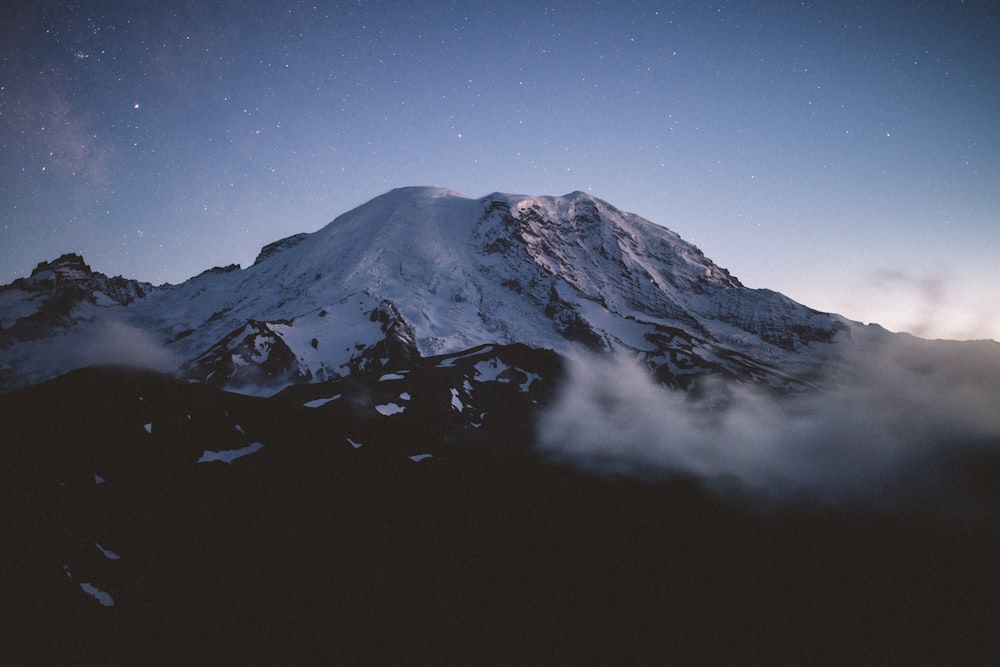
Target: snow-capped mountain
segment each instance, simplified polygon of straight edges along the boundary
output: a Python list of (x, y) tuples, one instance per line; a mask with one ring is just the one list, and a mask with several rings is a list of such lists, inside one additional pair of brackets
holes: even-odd
[(295, 235), (266, 245), (252, 266), (213, 268), (179, 285), (152, 286), (93, 273), (77, 256), (40, 264), (31, 277), (0, 288), (0, 344), (4, 349), (1, 386), (8, 389), (36, 382), (95, 361), (115, 361), (115, 351), (102, 349), (102, 339), (139, 362), (147, 350), (155, 367), (221, 386), (279, 388), (290, 383), (316, 381), (423, 356), (452, 352), (487, 343), (520, 343), (567, 353), (582, 349), (623, 351), (645, 361), (666, 383), (685, 386), (692, 376), (709, 371), (777, 386), (794, 385), (835, 352), (831, 344), (852, 325), (838, 316), (817, 312), (770, 290), (749, 289), (673, 232), (580, 191), (562, 197), (492, 194), (475, 200), (441, 188), (413, 187), (394, 190), (342, 215), (316, 233)]
[(253, 266), (213, 268), (179, 285), (150, 285), (95, 273), (75, 254), (41, 264), (30, 277), (0, 288), (0, 390), (0, 418), (0, 497), (6, 634), (0, 650), (3, 664), (229, 664), (557, 664), (790, 663), (882, 664), (909, 655), (934, 663), (998, 664), (1000, 476), (1000, 344), (923, 340), (814, 311), (772, 291), (749, 289), (674, 233), (581, 192), (557, 198), (494, 194), (476, 200), (435, 188), (405, 188), (375, 199), (318, 230), (266, 244)]

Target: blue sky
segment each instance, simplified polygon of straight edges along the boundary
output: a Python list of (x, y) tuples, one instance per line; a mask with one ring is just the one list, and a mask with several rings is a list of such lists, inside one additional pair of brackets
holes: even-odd
[(338, 215), (396, 186), (437, 185), (478, 197), (494, 191), (555, 195), (582, 189), (676, 231), (750, 286), (776, 289), (809, 306), (927, 336), (1000, 338), (1000, 12), (990, 2), (616, 2), (313, 2), (167, 2), (153, 8), (130, 2), (28, 3), (3, 10), (0, 48), (0, 282), (6, 283), (66, 251), (80, 252), (96, 270), (159, 283), (178, 282), (216, 264), (251, 263), (261, 245), (293, 233), (317, 230)]

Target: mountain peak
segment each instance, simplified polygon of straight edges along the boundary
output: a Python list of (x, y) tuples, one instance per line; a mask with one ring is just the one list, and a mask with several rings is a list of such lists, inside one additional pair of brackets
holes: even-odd
[[(197, 366), (196, 377), (216, 384), (263, 376), (281, 382), (334, 377), (390, 364), (394, 358), (446, 354), (485, 344), (521, 344), (568, 353), (581, 348), (622, 351), (642, 359), (662, 377), (682, 386), (695, 374), (713, 371), (773, 380), (775, 376), (744, 360), (789, 358), (791, 364), (811, 361), (803, 352), (812, 342), (829, 341), (843, 326), (839, 318), (815, 312), (774, 292), (749, 289), (675, 233), (580, 190), (559, 197), (496, 193), (476, 199), (442, 187), (414, 186), (394, 189), (342, 214), (317, 232), (297, 234), (265, 245), (251, 267), (209, 270), (177, 286), (154, 289), (92, 273), (80, 256), (71, 254), (42, 265), (0, 303), (0, 321), (6, 337), (27, 341), (72, 331), (81, 334), (105, 314), (167, 344), (182, 373)], [(12, 374), (31, 375), (17, 369), (33, 348), (26, 346), (11, 365)], [(58, 299), (49, 298), (63, 284), (78, 286)], [(61, 369), (40, 367), (35, 379)], [(266, 373), (255, 373), (247, 364), (258, 364)]]
[(377, 198), (386, 197), (425, 197), (429, 198), (440, 197), (455, 197), (463, 199), (470, 199), (467, 195), (446, 188), (435, 186), (402, 186), (391, 190)]
[(74, 253), (66, 253), (51, 261), (44, 261), (39, 263), (31, 273), (31, 278), (37, 278), (50, 272), (67, 276), (86, 277), (93, 275), (91, 267), (86, 263), (81, 255)]

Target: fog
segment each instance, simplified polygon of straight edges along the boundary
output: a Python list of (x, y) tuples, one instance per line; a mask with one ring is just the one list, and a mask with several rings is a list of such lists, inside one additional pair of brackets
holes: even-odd
[(773, 392), (707, 377), (700, 379), (701, 400), (658, 384), (638, 363), (618, 357), (577, 357), (570, 362), (568, 380), (557, 402), (541, 418), (537, 429), (541, 451), (596, 473), (652, 479), (696, 477), (710, 490), (766, 503), (809, 502), (900, 508), (919, 503), (959, 502), (960, 464), (971, 456), (1000, 450), (1000, 344), (989, 342), (960, 343), (887, 335), (850, 344), (845, 360), (830, 365), (818, 390), (794, 397), (777, 397)]
[(117, 364), (166, 372), (175, 372), (179, 361), (162, 344), (149, 334), (130, 325), (109, 317), (103, 317), (84, 330), (74, 344), (65, 350), (73, 367), (108, 364)]

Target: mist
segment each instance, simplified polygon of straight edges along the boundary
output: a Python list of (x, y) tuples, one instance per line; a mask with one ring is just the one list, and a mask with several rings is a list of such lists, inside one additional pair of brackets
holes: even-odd
[(794, 502), (900, 509), (922, 504), (963, 503), (962, 467), (973, 457), (1000, 453), (1000, 344), (986, 342), (925, 341), (907, 336), (884, 335), (873, 341), (851, 343), (849, 357), (831, 364), (816, 391), (785, 398), (759, 388), (707, 377), (699, 379), (700, 398), (659, 385), (639, 363), (619, 357), (578, 357), (570, 361), (567, 383), (555, 404), (538, 421), (538, 442), (542, 453), (602, 475), (623, 475), (643, 479), (696, 478), (710, 491), (769, 504)]
[(162, 344), (147, 333), (130, 325), (106, 316), (96, 321), (83, 331), (72, 347), (66, 350), (74, 367), (108, 364), (115, 364), (167, 372), (173, 372), (178, 366), (178, 359)]

